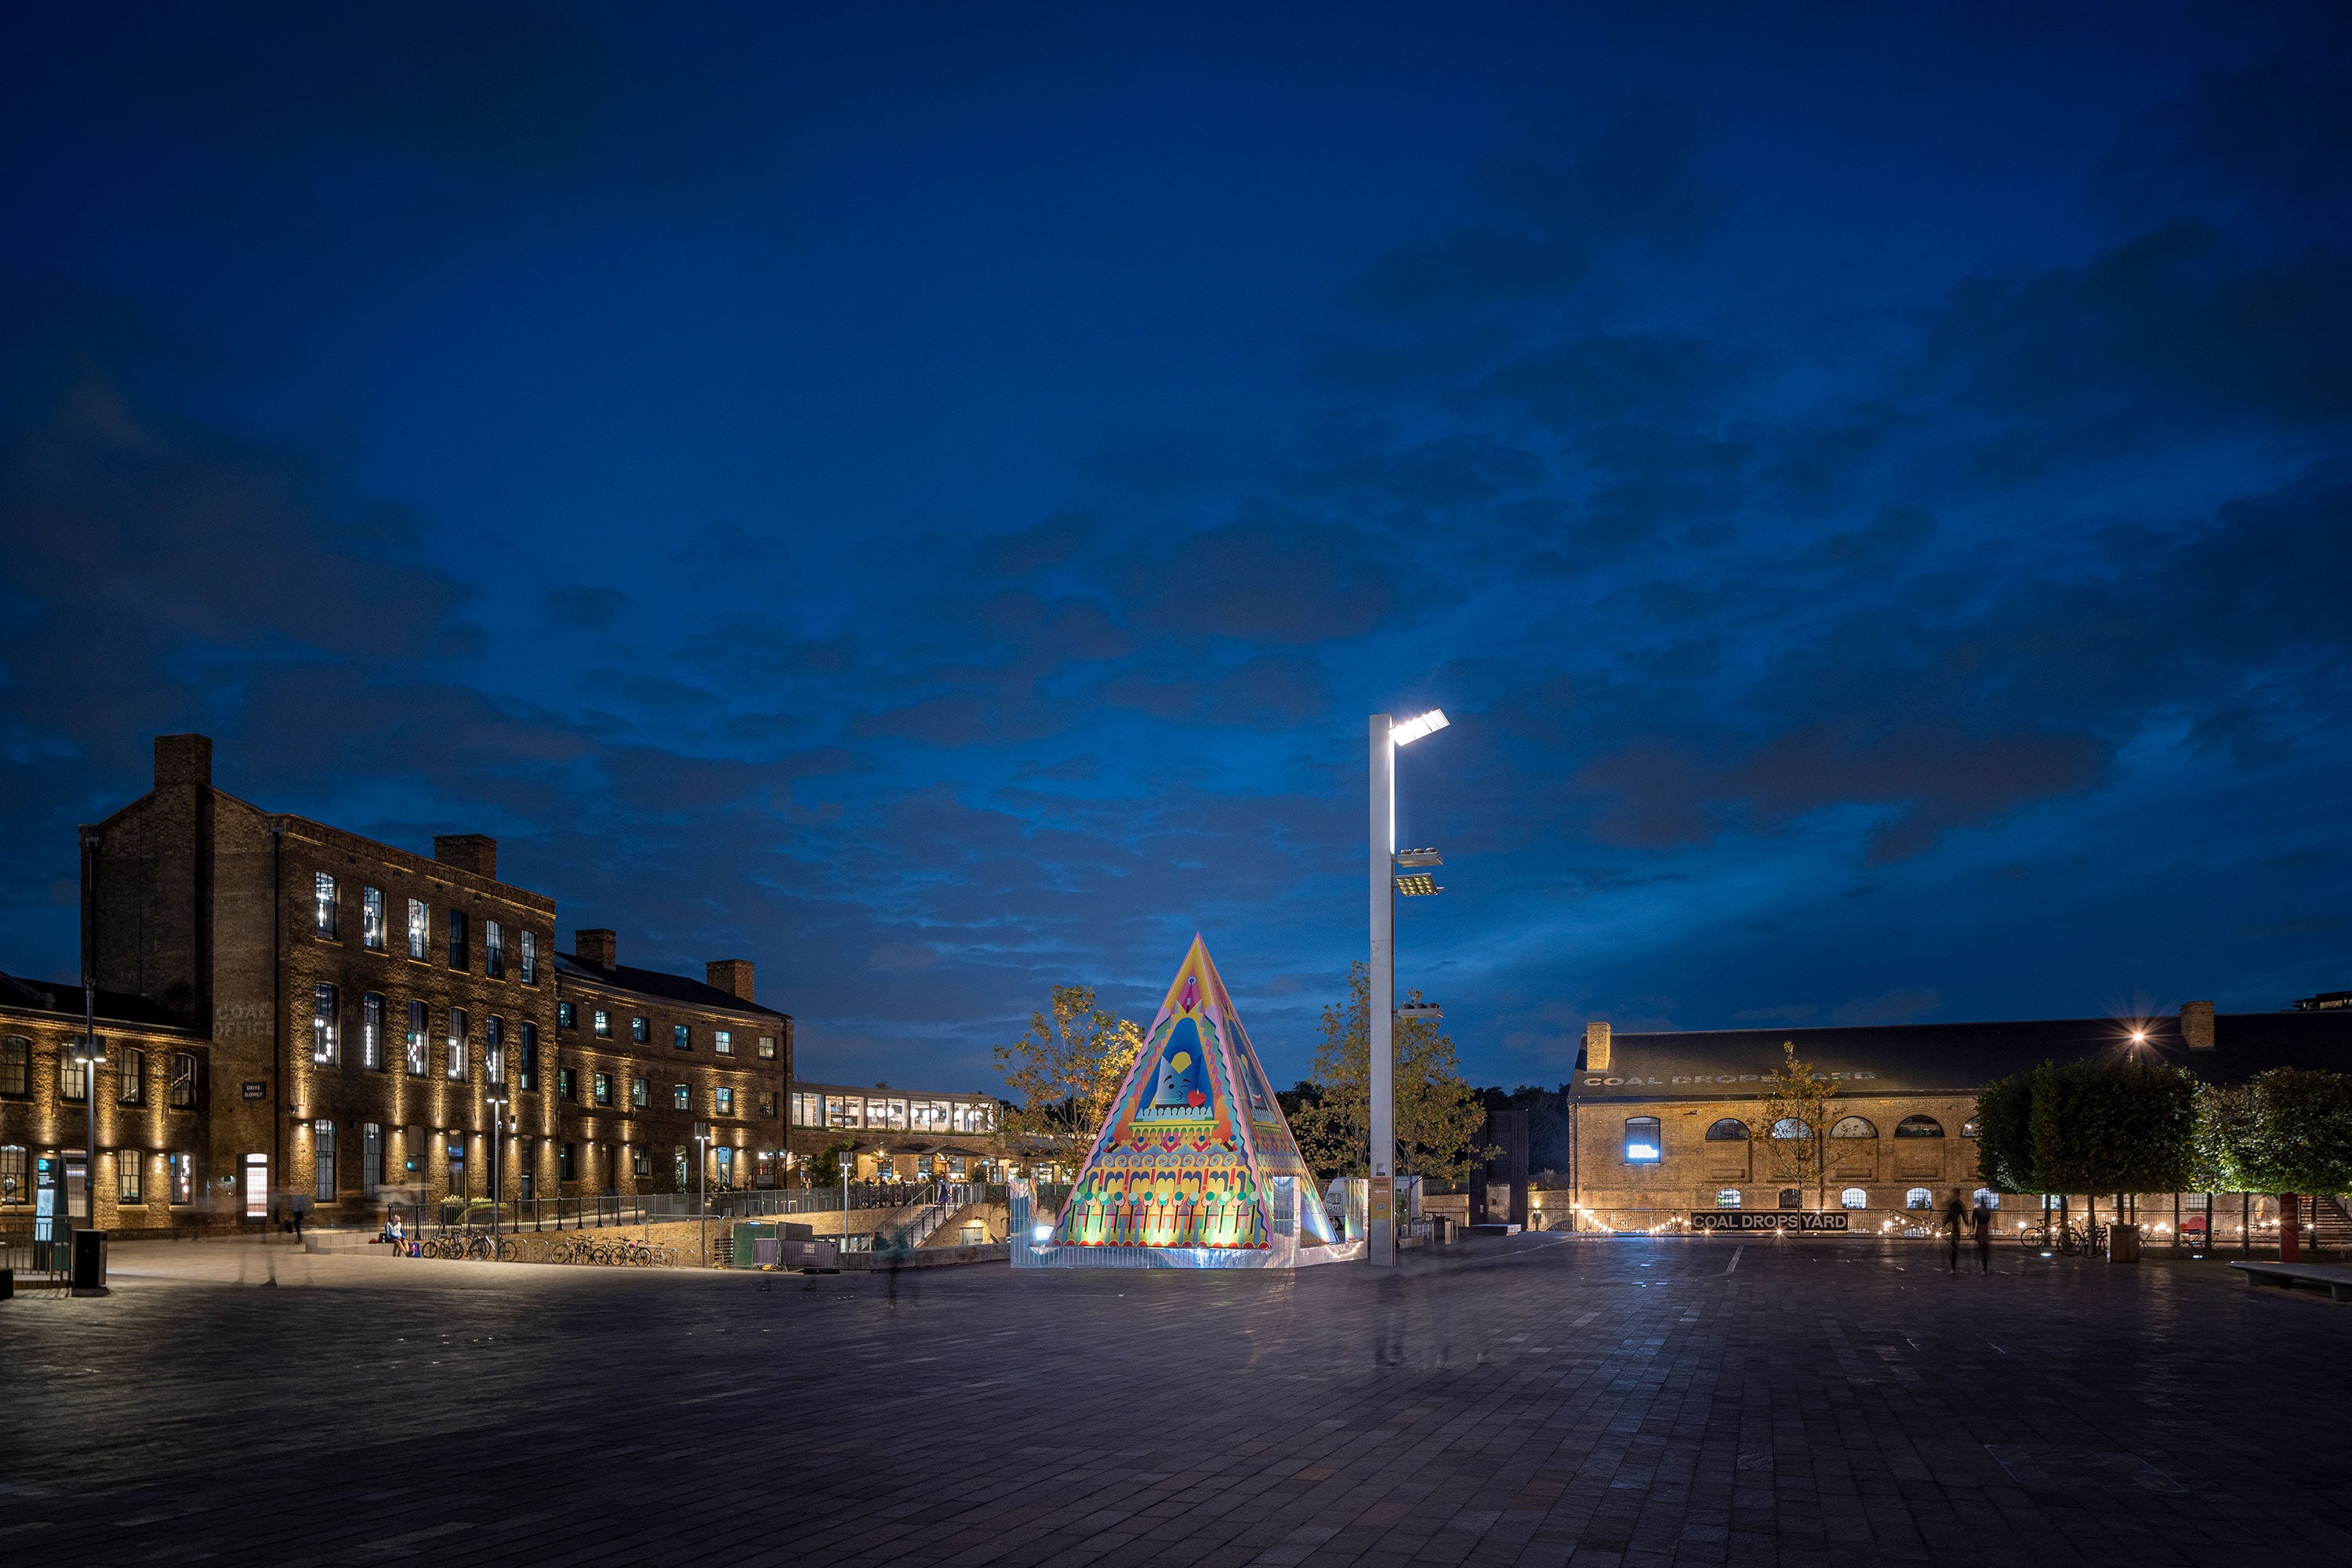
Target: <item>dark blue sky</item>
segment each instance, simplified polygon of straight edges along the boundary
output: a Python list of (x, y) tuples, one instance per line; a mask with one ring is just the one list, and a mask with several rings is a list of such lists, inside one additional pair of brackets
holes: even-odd
[(2340, 7), (1882, 7), (1223, 10), (757, 8), (671, 16), (563, 7), (16, 8), (0, 27), (0, 969), (74, 973), (73, 831), (144, 789), (152, 732), (210, 731), (225, 788), (422, 849), (436, 831), (496, 834), (505, 871), (651, 965), (753, 955), (763, 1001), (795, 1013), (808, 1077), (992, 1088), (986, 1053), (1065, 979), (1146, 1016), (1198, 926), (1280, 1079), (1306, 1068), (1316, 1015), (1363, 947), (1363, 716), (1443, 704), (1456, 726), (1402, 756), (1402, 839), (1445, 848), (1447, 896), (1402, 908), (1401, 980), (1441, 998), (1477, 1079), (1558, 1081), (1590, 1016), (1633, 1028), (2095, 1015), (2206, 998), (2253, 1009), (2346, 984), (2352, 553), (2352, 55)]

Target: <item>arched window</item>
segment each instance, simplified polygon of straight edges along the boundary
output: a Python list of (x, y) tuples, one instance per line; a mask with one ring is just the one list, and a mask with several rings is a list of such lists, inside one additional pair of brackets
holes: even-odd
[(1960, 1134), (1964, 1138), (1977, 1139), (1981, 1137), (1981, 1122), (1979, 1118), (1972, 1117), (1964, 1121)]
[(1977, 1206), (1990, 1210), (2000, 1208), (2000, 1194), (1991, 1189), (1980, 1187), (1974, 1193), (1974, 1202)]
[(1832, 1126), (1829, 1136), (1834, 1139), (1876, 1139), (1878, 1133), (1874, 1124), (1861, 1116), (1850, 1115), (1841, 1119)]
[(1858, 1187), (1850, 1187), (1843, 1190), (1840, 1199), (1842, 1206), (1848, 1210), (1860, 1210), (1868, 1207), (1868, 1194), (1864, 1189)]
[(1718, 1209), (1738, 1209), (1741, 1207), (1741, 1191), (1737, 1188), (1719, 1189), (1717, 1201)]
[(1914, 1115), (1904, 1119), (1897, 1123), (1894, 1135), (1897, 1138), (1941, 1138), (1945, 1136), (1944, 1129), (1936, 1119), (1924, 1115)]
[(1906, 1192), (1905, 1207), (1910, 1210), (1930, 1210), (1933, 1205), (1933, 1194), (1929, 1188), (1915, 1187)]
[(1801, 1139), (1811, 1135), (1811, 1129), (1799, 1118), (1781, 1118), (1773, 1124), (1770, 1135), (1777, 1140)]
[(1705, 1140), (1710, 1142), (1746, 1141), (1749, 1138), (1748, 1129), (1744, 1121), (1735, 1118), (1726, 1118), (1716, 1121), (1706, 1130)]
[(1663, 1152), (1661, 1120), (1655, 1117), (1633, 1117), (1626, 1120), (1624, 1136), (1624, 1160), (1630, 1163), (1653, 1163), (1661, 1162)]

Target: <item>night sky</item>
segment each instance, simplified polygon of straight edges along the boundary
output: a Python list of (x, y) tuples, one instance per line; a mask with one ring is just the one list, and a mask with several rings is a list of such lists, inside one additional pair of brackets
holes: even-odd
[(2122, 1015), (2208, 996), (2232, 1011), (2348, 985), (2347, 774), (2352, 761), (2352, 26), (2341, 7), (1808, 6), (1105, 8), (14, 7), (0, 26), (0, 970), (76, 975), (75, 832), (146, 789), (153, 732), (208, 731), (225, 789), (424, 851), (436, 832), (495, 834), (506, 878), (557, 897), (564, 927), (615, 926), (626, 963), (755, 958), (761, 1001), (796, 1015), (803, 1077), (970, 1089), (1055, 981), (1084, 980), (1147, 1018), (1197, 927), (1280, 1079), (1306, 1069), (1318, 1013), (1364, 947), (1365, 715), (1443, 705), (1454, 727), (1402, 753), (1401, 840), (1444, 849), (1446, 896), (1400, 908), (1400, 981), (1439, 998), (1474, 1080), (1558, 1082), (1590, 1017), (1626, 1029)]

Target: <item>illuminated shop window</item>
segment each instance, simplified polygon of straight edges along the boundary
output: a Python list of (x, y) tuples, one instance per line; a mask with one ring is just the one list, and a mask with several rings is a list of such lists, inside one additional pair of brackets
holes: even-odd
[(1736, 1187), (1718, 1190), (1717, 1200), (1717, 1209), (1738, 1209), (1741, 1207), (1741, 1191)]
[(1906, 1191), (1905, 1201), (1906, 1210), (1932, 1210), (1934, 1201), (1931, 1190), (1924, 1187), (1914, 1187)]
[(1843, 1207), (1849, 1210), (1860, 1210), (1868, 1207), (1868, 1195), (1864, 1189), (1857, 1187), (1848, 1187), (1841, 1193), (1840, 1201)]
[(1658, 1163), (1663, 1158), (1662, 1125), (1659, 1118), (1653, 1117), (1633, 1117), (1625, 1121), (1624, 1158), (1628, 1163)]

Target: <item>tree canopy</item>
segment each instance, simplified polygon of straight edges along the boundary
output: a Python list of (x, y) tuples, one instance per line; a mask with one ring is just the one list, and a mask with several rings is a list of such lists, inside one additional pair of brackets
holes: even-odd
[[(1397, 1173), (1444, 1179), (1459, 1178), (1486, 1120), (1481, 1096), (1462, 1079), (1454, 1043), (1433, 1020), (1404, 1018), (1394, 1023), (1392, 1098)], [(1320, 1020), (1322, 1036), (1313, 1060), (1315, 1097), (1298, 1093), (1291, 1124), (1307, 1164), (1322, 1177), (1368, 1174), (1370, 1142), (1369, 969), (1360, 962), (1351, 965), (1347, 1003), (1325, 1007)]]
[(1073, 1163), (1099, 1130), (1143, 1043), (1141, 1027), (1097, 1006), (1094, 988), (1081, 984), (1053, 986), (1049, 1013), (1034, 1013), (1030, 1029), (1013, 1043), (994, 1047), (996, 1069), (1020, 1102), (1005, 1113), (1002, 1133), (1007, 1149), (1016, 1154), (1051, 1150), (1049, 1157)]
[(1986, 1085), (1978, 1097), (1979, 1175), (2002, 1191), (2081, 1194), (2179, 1191), (2193, 1180), (2198, 1083), (2185, 1069), (2158, 1064), (2095, 1058), (2061, 1063), (2046, 1062), (2028, 1072)]
[(2322, 1071), (2281, 1068), (2263, 1072), (2241, 1086), (2207, 1085), (2199, 1095), (2196, 1153), (2200, 1176), (2217, 1190), (2274, 1194), (2352, 1192), (2352, 1077)]

